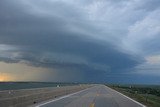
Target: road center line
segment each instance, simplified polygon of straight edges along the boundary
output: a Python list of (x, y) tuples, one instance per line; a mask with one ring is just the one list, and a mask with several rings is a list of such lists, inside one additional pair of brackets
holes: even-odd
[(94, 107), (95, 104), (93, 103), (91, 103), (90, 107)]

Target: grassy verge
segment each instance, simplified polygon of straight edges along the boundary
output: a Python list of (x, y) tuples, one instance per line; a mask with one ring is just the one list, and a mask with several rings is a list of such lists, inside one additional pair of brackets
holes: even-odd
[(146, 86), (138, 86), (134, 85), (136, 86), (126, 85), (121, 86), (119, 85), (109, 85), (110, 88), (111, 86), (111, 88), (116, 90), (124, 94), (137, 101), (147, 106), (148, 107), (160, 107), (160, 87)]

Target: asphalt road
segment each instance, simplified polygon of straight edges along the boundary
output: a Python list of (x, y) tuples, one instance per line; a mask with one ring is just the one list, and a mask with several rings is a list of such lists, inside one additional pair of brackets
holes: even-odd
[(145, 107), (145, 106), (129, 98), (118, 92), (103, 85), (99, 85), (95, 86), (85, 90), (83, 90), (79, 92), (65, 96), (49, 101), (38, 105), (35, 107)]

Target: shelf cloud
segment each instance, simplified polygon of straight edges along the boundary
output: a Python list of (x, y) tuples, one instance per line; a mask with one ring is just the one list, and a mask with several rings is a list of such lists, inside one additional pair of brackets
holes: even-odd
[[(91, 0), (93, 1), (78, 0), (75, 2), (72, 0), (19, 0), (9, 1), (11, 0), (0, 0), (0, 61), (7, 63), (22, 63), (28, 65), (26, 66), (41, 67), (57, 73), (57, 77), (53, 76), (57, 80), (44, 78), (40, 81), (72, 81), (95, 82), (117, 82), (115, 81), (124, 82), (126, 79), (128, 82), (145, 83), (142, 79), (136, 79), (139, 81), (132, 81), (132, 78), (136, 78), (142, 74), (144, 78), (148, 78), (148, 74), (155, 73), (150, 78), (153, 76), (158, 76), (155, 74), (160, 74), (159, 69), (150, 69), (157, 65), (159, 60), (158, 59), (156, 64), (147, 62), (149, 61), (153, 62), (154, 58), (160, 55), (159, 44), (160, 40), (159, 36), (160, 32), (160, 4), (159, 0), (134, 0), (130, 1), (126, 0)], [(157, 84), (160, 80), (156, 80)], [(16, 71), (13, 71), (16, 75)], [(60, 78), (66, 78), (64, 79), (58, 79)], [(48, 75), (51, 78), (52, 76)]]

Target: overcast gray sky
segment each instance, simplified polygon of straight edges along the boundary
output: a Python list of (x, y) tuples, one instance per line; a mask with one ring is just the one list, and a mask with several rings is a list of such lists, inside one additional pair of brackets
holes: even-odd
[[(16, 77), (9, 80), (22, 81), (52, 81), (95, 82), (131, 83), (149, 83), (160, 84), (160, 13), (160, 0), (79, 0), (4, 0), (0, 0), (0, 66), (1, 80), (5, 80), (4, 76)], [(19, 76), (25, 74), (24, 78), (14, 79)]]

